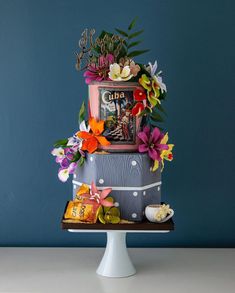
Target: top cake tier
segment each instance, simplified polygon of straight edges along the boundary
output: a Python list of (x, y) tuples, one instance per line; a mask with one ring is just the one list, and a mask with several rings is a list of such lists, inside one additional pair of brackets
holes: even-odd
[(116, 82), (108, 81), (98, 82), (94, 81), (89, 84), (89, 111), (91, 116), (99, 120), (105, 120), (105, 130), (102, 135), (106, 137), (111, 144), (108, 146), (100, 146), (99, 148), (107, 151), (124, 152), (133, 152), (138, 150), (138, 139), (137, 134), (140, 128), (141, 118), (133, 115), (132, 110), (134, 103), (134, 92), (139, 89), (141, 90), (141, 86), (137, 83), (133, 82)]

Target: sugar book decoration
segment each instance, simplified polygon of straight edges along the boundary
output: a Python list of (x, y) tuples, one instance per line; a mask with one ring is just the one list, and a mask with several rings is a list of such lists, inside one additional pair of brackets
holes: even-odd
[[(95, 30), (85, 29), (78, 44), (77, 61), (76, 66), (77, 70), (84, 70), (85, 81), (88, 85), (89, 93), (87, 105), (83, 101), (79, 113), (79, 126), (71, 137), (57, 141), (54, 146), (52, 154), (59, 165), (58, 176), (62, 182), (66, 182), (73, 173), (73, 201), (69, 202), (65, 216), (67, 220), (85, 222), (118, 223), (124, 219), (130, 221), (143, 221), (146, 206), (161, 203), (161, 173), (164, 167), (164, 162), (173, 160), (173, 144), (168, 143), (169, 137), (168, 132), (164, 131), (162, 126), (165, 114), (163, 104), (166, 97), (167, 89), (162, 77), (162, 72), (158, 68), (157, 62), (145, 64), (141, 64), (135, 58), (148, 51), (135, 49), (141, 42), (136, 39), (143, 31), (135, 31), (136, 18), (131, 23), (126, 31), (117, 29), (115, 33), (103, 31), (95, 39)], [(161, 212), (160, 215), (166, 218), (170, 214)]]

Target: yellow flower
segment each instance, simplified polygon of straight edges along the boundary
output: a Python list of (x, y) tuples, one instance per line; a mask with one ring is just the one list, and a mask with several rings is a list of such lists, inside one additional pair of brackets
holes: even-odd
[(142, 75), (139, 80), (139, 82), (143, 88), (147, 90), (147, 97), (150, 103), (153, 107), (157, 105), (157, 104), (161, 104), (161, 101), (158, 99), (160, 95), (160, 88), (158, 84), (156, 79), (150, 79), (146, 74), (142, 74)]
[(141, 78), (139, 78), (139, 82), (142, 86), (144, 88), (148, 91), (151, 91), (152, 90), (151, 83), (150, 79), (148, 78), (146, 74), (142, 74)]
[(164, 168), (164, 160), (171, 161), (173, 160), (173, 155), (172, 151), (174, 146), (174, 144), (167, 144), (169, 137), (168, 138), (168, 134), (167, 132), (161, 141), (161, 144), (163, 144), (163, 143), (168, 145), (168, 149), (167, 150), (163, 150), (161, 154), (162, 164), (162, 171)]
[(154, 215), (156, 216), (154, 216), (157, 221), (161, 221), (162, 219), (161, 213), (159, 212)]
[(174, 144), (167, 144), (169, 137), (167, 132), (162, 139), (160, 143), (162, 144), (166, 144), (168, 145), (168, 149), (166, 150), (162, 150), (160, 157), (161, 157), (161, 161), (160, 162), (155, 159), (154, 164), (151, 170), (154, 172), (155, 171), (159, 168), (160, 163), (161, 163), (162, 169), (161, 167), (161, 172), (164, 168), (164, 160), (171, 161), (173, 160), (173, 155), (172, 151), (174, 146)]
[(163, 204), (161, 208), (164, 212), (166, 214), (170, 214), (170, 208), (169, 204), (165, 205), (167, 204)]
[(163, 204), (158, 211), (154, 216), (155, 219), (159, 222), (166, 218), (169, 213), (170, 215), (170, 206), (168, 205)]
[(167, 215), (167, 213), (161, 208), (155, 215), (155, 219), (158, 221), (160, 221), (164, 219)]

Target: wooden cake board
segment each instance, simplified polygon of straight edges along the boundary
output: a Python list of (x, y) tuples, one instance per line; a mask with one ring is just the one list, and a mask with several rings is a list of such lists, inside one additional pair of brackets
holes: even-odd
[(102, 276), (118, 278), (123, 277), (127, 277), (135, 274), (136, 270), (133, 265), (127, 251), (126, 242), (126, 233), (167, 233), (174, 230), (174, 223), (172, 219), (168, 220), (167, 222), (161, 223), (151, 223), (147, 221), (142, 222), (138, 223), (129, 223), (125, 222), (120, 224), (104, 224), (100, 223), (90, 224), (73, 222), (66, 220), (62, 217), (61, 225), (63, 229), (73, 233), (86, 232), (90, 233), (93, 232), (101, 232), (107, 234), (107, 241), (106, 245), (105, 252), (97, 270), (97, 274)]

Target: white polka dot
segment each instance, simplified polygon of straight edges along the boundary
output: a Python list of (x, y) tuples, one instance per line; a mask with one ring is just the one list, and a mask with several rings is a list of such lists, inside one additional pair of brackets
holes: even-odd
[(93, 161), (93, 157), (91, 155), (90, 159), (91, 163)]
[(73, 177), (76, 178), (77, 177), (76, 174), (73, 174)]
[(101, 179), (99, 179), (99, 183), (102, 184), (104, 183), (104, 181), (101, 177)]
[(76, 185), (73, 185), (73, 188), (76, 189)]
[(161, 188), (160, 187), (159, 185), (157, 190), (160, 191)]
[(137, 164), (138, 163), (134, 160), (131, 162), (132, 166), (136, 166)]
[(138, 192), (134, 191), (136, 192), (133, 192), (133, 196), (138, 196)]
[(146, 191), (143, 191), (143, 196), (147, 195), (146, 194)]
[(115, 202), (114, 205), (115, 207), (119, 207), (119, 203), (117, 202)]
[(136, 218), (137, 216), (136, 212), (135, 214), (134, 212), (132, 215), (132, 218)]

